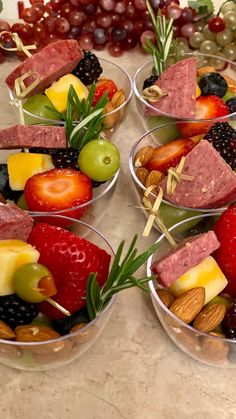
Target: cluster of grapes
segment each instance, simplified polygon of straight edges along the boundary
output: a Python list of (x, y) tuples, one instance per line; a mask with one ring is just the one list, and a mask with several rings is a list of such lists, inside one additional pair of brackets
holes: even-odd
[(194, 23), (194, 22), (189, 23), (182, 27), (181, 32), (182, 37), (178, 40), (182, 50), (182, 53), (187, 52), (191, 49), (200, 50), (201, 53), (207, 54), (218, 55), (227, 58), (232, 61), (236, 60), (236, 4), (232, 1), (224, 3), (220, 11), (221, 16), (212, 16), (207, 23), (204, 19)]

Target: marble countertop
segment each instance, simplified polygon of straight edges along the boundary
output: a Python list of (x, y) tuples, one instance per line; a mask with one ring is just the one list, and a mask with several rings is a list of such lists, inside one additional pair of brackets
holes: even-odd
[[(78, 360), (62, 368), (43, 372), (27, 372), (15, 370), (0, 364), (0, 419), (236, 419), (235, 393), (236, 375), (233, 370), (211, 368), (194, 361), (182, 352), (171, 342), (158, 321), (149, 296), (136, 289), (131, 289), (120, 294), (110, 320), (99, 339), (91, 349)], [(113, 138), (119, 146), (122, 156), (122, 168), (115, 195), (100, 227), (101, 231), (106, 235), (115, 247), (121, 239), (129, 239), (139, 229), (140, 236), (145, 222), (142, 211), (133, 207), (137, 204), (131, 187), (128, 166), (128, 156), (130, 148), (136, 139), (142, 135), (143, 130), (134, 99), (130, 103), (128, 115)], [(113, 60), (133, 75), (136, 69), (148, 58), (137, 50)], [(139, 241), (139, 250), (149, 246), (155, 239), (155, 232), (147, 238)], [(99, 56), (108, 57), (107, 53), (101, 52)], [(4, 68), (3, 64), (1, 73), (3, 76)]]

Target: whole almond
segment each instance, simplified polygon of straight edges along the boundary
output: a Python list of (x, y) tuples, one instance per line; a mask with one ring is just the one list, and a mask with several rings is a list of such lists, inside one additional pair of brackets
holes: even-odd
[(227, 356), (229, 351), (229, 347), (228, 343), (224, 340), (216, 339), (211, 338), (210, 336), (215, 336), (224, 338), (224, 335), (215, 332), (211, 332), (210, 334), (209, 332), (209, 337), (205, 336), (201, 338), (202, 359), (206, 361), (216, 362), (223, 361), (227, 361)]
[(170, 310), (174, 315), (183, 321), (188, 324), (193, 321), (193, 320), (201, 310), (204, 305), (205, 299), (205, 287), (197, 287), (187, 291), (177, 298), (173, 304), (171, 305)]
[(105, 116), (103, 120), (103, 124), (107, 127), (105, 128), (113, 128), (114, 126), (118, 121), (117, 112), (110, 114), (109, 113), (115, 110), (115, 108), (111, 101), (109, 101), (104, 108), (103, 114), (109, 114)]
[(225, 315), (227, 309), (225, 305), (223, 304), (214, 304), (204, 307), (203, 309), (194, 320), (193, 327), (199, 331), (207, 333), (215, 329), (222, 321)]
[(148, 168), (147, 170), (145, 167), (139, 167), (136, 171), (136, 175), (140, 182), (144, 185), (145, 185), (146, 180), (149, 174)]
[(137, 168), (143, 166), (145, 166), (151, 158), (154, 150), (152, 146), (145, 146), (138, 150), (138, 151), (135, 156), (134, 161), (134, 166)]
[(157, 289), (156, 291), (160, 299), (164, 305), (168, 308), (174, 303), (175, 299), (175, 298), (171, 292), (167, 289)]
[(147, 188), (152, 185), (158, 185), (164, 177), (164, 174), (162, 172), (154, 170), (152, 170), (148, 175), (146, 180), (145, 185)]
[(18, 326), (15, 330), (16, 341), (21, 342), (41, 342), (53, 339), (60, 337), (60, 335), (55, 331), (51, 328), (39, 325), (27, 325), (23, 326)]
[(13, 331), (7, 324), (2, 321), (0, 321), (0, 339), (13, 339), (15, 337), (15, 333)]
[(111, 99), (111, 101), (115, 108), (117, 108), (122, 105), (125, 101), (126, 100), (126, 96), (124, 90), (122, 89), (118, 90), (114, 93), (114, 94)]

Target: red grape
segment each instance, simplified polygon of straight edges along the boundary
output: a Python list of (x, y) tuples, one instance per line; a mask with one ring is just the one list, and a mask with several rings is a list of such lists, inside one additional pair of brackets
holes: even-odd
[(0, 63), (1, 63), (5, 62), (6, 58), (6, 56), (5, 52), (1, 49), (0, 50)]
[(91, 50), (93, 48), (93, 44), (92, 35), (86, 34), (88, 35), (82, 35), (80, 36), (78, 42), (79, 40), (80, 47), (85, 50)]
[(3, 33), (0, 38), (1, 42), (5, 48), (15, 48), (16, 46), (15, 42), (12, 39), (12, 37), (10, 33)]
[(69, 23), (73, 26), (80, 26), (86, 19), (86, 15), (82, 12), (74, 10), (69, 13), (68, 18)]
[(56, 30), (60, 33), (62, 34), (67, 33), (70, 29), (70, 25), (69, 21), (65, 18), (61, 17), (61, 18), (56, 19), (55, 26)]
[(45, 11), (45, 6), (42, 4), (38, 2), (36, 3), (35, 3), (33, 7), (36, 11), (38, 13), (39, 17), (42, 17)]
[(116, 2), (114, 1), (116, 0), (99, 0), (99, 4), (104, 10), (109, 11), (113, 11), (115, 7)]
[(184, 7), (182, 10), (182, 12), (180, 18), (178, 19), (178, 23), (181, 25), (183, 25), (187, 23), (191, 22), (194, 15), (193, 11), (191, 11), (193, 10), (187, 7)]
[(30, 23), (34, 23), (38, 21), (40, 17), (37, 12), (33, 7), (29, 7), (31, 8), (25, 8), (22, 13), (22, 18), (25, 22)]
[(225, 24), (224, 20), (220, 17), (218, 16), (214, 16), (216, 17), (212, 17), (209, 21), (208, 26), (211, 32), (216, 33), (218, 33), (224, 30), (226, 25)]
[(187, 38), (191, 36), (195, 31), (195, 27), (193, 23), (188, 23), (184, 25), (181, 28), (181, 35)]
[(131, 20), (135, 20), (136, 16), (137, 16), (137, 12), (133, 4), (132, 3), (128, 3), (128, 5), (125, 13), (125, 17)]
[(115, 6), (114, 11), (119, 14), (123, 14), (126, 10), (127, 6), (127, 0), (121, 0), (120, 2), (120, 0), (116, 2)]
[(64, 2), (65, 4), (65, 0), (50, 0), (50, 4), (52, 8), (53, 11), (58, 12), (63, 4)]
[(29, 0), (29, 2), (32, 6), (33, 5), (37, 3), (39, 3), (44, 4), (44, 0)]
[(103, 28), (109, 28), (111, 26), (112, 22), (112, 15), (107, 13), (99, 13), (97, 16), (97, 17), (96, 21), (99, 26)]
[(180, 18), (181, 14), (181, 7), (174, 3), (175, 4), (170, 3), (172, 4), (168, 5), (167, 10), (167, 16), (169, 19), (172, 18), (175, 20)]
[(156, 43), (156, 37), (153, 31), (148, 30), (143, 32), (140, 38), (140, 41), (142, 46), (146, 45), (148, 39), (149, 40), (154, 44)]
[(142, 32), (147, 28), (145, 28), (145, 24), (144, 20), (136, 20), (134, 23), (134, 29), (133, 29), (135, 33), (141, 36)]
[(146, 2), (146, 0), (134, 0), (134, 5), (138, 10), (142, 10), (142, 11), (147, 9)]
[(45, 25), (42, 23), (39, 22), (35, 24), (33, 30), (34, 30), (34, 34), (40, 38), (44, 39), (47, 34), (47, 31)]
[(83, 12), (87, 15), (92, 15), (96, 13), (97, 9), (97, 5), (95, 4), (90, 4), (86, 5), (83, 5), (82, 8)]
[(129, 20), (125, 20), (122, 25), (127, 32), (132, 32), (133, 30), (133, 26), (134, 28), (133, 22)]
[(134, 48), (137, 44), (137, 40), (135, 34), (131, 33), (129, 33), (127, 37), (122, 43), (122, 45), (125, 51), (128, 51)]
[(67, 18), (70, 12), (74, 10), (73, 6), (69, 3), (68, 2), (64, 4), (63, 4), (60, 10), (60, 13), (62, 17), (66, 17)]
[(80, 0), (80, 3), (84, 5), (88, 4), (95, 3), (96, 0)]
[(45, 26), (47, 30), (47, 31), (49, 34), (54, 32), (55, 28), (56, 17), (50, 16), (49, 16), (44, 19), (43, 23)]
[(70, 31), (67, 34), (67, 38), (72, 39), (77, 39), (79, 36), (81, 32), (81, 29), (78, 27), (71, 27)]
[[(18, 30), (18, 35), (22, 38), (30, 38), (33, 34), (34, 30), (33, 32), (33, 27), (28, 24), (22, 24), (20, 28)], [(36, 24), (37, 26), (37, 23)]]
[(117, 57), (122, 55), (123, 54), (123, 50), (121, 46), (118, 44), (109, 43), (107, 48), (109, 53), (110, 53), (111, 56)]

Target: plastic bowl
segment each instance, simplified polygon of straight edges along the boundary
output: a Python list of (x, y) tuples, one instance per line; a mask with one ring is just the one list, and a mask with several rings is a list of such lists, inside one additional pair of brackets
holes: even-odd
[[(99, 58), (100, 63), (103, 69), (103, 73), (101, 74), (100, 78), (104, 78), (111, 79), (117, 84), (118, 89), (123, 89), (125, 93), (126, 99), (122, 104), (112, 111), (105, 114), (106, 119), (106, 123), (108, 128), (104, 130), (104, 134), (107, 138), (111, 138), (116, 129), (118, 128), (125, 115), (125, 113), (128, 104), (132, 96), (132, 81), (128, 73), (122, 68), (116, 64), (108, 60), (103, 58)], [(55, 125), (64, 125), (64, 121), (59, 121), (48, 119), (46, 119), (31, 113), (31, 112), (24, 110), (25, 123), (28, 124)], [(11, 90), (9, 89), (10, 100), (14, 100), (14, 96)], [(17, 106), (17, 103), (14, 104)]]
[[(196, 360), (209, 365), (226, 368), (236, 368), (236, 341), (229, 339), (213, 336), (198, 331), (191, 326), (185, 323), (172, 314), (159, 298), (156, 291), (157, 287), (156, 281), (149, 281), (149, 287), (150, 289), (152, 302), (158, 318), (171, 340), (181, 349), (187, 354)], [(195, 228), (191, 230), (186, 234), (186, 238), (195, 234), (198, 234), (210, 230), (216, 221), (220, 214), (218, 211), (212, 214), (207, 214), (193, 218), (200, 218), (199, 222)], [(157, 241), (160, 245), (158, 249), (154, 255), (148, 259), (147, 266), (147, 273), (149, 277), (152, 273), (151, 268), (153, 262), (165, 256), (171, 249), (166, 239), (165, 235), (161, 235)], [(181, 225), (190, 220), (186, 220), (177, 224), (169, 230), (173, 233)]]
[[(181, 120), (177, 116), (169, 113), (165, 113), (159, 110), (143, 98), (143, 81), (152, 74), (153, 61), (149, 61), (137, 70), (133, 82), (133, 89), (136, 100), (136, 105), (141, 116), (141, 119), (145, 130), (147, 131), (155, 127), (171, 122)], [(207, 66), (214, 66), (216, 69), (222, 76), (227, 75), (236, 81), (236, 63), (219, 56), (209, 55), (198, 53), (187, 53), (179, 58), (181, 59), (195, 57), (198, 59), (198, 67)], [(236, 119), (236, 112), (220, 118), (204, 119), (202, 120), (198, 119), (197, 122), (208, 122), (212, 124), (217, 121), (228, 121), (229, 118), (235, 121)], [(190, 122), (195, 118), (181, 118)], [(153, 116), (148, 116), (148, 111), (152, 111)]]
[[(113, 297), (102, 312), (92, 321), (74, 333), (68, 334), (56, 339), (39, 343), (24, 342), (22, 343), (0, 339), (0, 362), (11, 367), (23, 370), (37, 371), (50, 369), (59, 367), (69, 363), (77, 359), (92, 346), (103, 330), (111, 315), (113, 307), (115, 301), (115, 297)], [(90, 236), (88, 240), (102, 248), (114, 258), (114, 251), (111, 245), (101, 232), (83, 222), (57, 216), (50, 216), (47, 221), (55, 225), (55, 218), (59, 218), (63, 221), (68, 220), (73, 224), (70, 230), (74, 232), (77, 236), (85, 237)], [(39, 216), (35, 216), (35, 221), (39, 222), (45, 220)]]
[[(136, 169), (134, 166), (134, 160), (137, 153), (141, 148), (150, 145), (157, 148), (162, 143), (166, 143), (179, 137), (176, 134), (175, 122), (173, 122), (153, 129), (143, 135), (132, 147), (129, 157), (129, 168), (133, 182), (133, 187), (138, 204), (140, 205), (141, 200), (147, 188), (141, 183), (136, 174)], [(222, 212), (226, 209), (226, 207), (210, 209), (199, 208), (190, 208), (178, 206), (167, 201), (163, 198), (159, 213), (165, 224), (168, 228), (181, 221), (199, 215), (206, 213), (214, 213), (215, 211)], [(190, 228), (199, 221), (196, 219), (190, 219), (187, 223), (180, 225), (178, 229), (175, 230), (175, 234), (180, 233)], [(148, 217), (149, 213), (143, 206), (143, 213)], [(156, 195), (150, 193), (151, 198), (155, 199)], [(178, 124), (180, 125), (185, 122), (180, 121)], [(195, 124), (196, 120), (191, 123)]]

